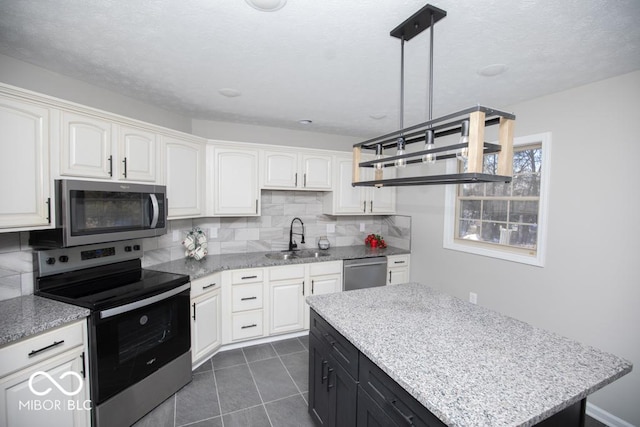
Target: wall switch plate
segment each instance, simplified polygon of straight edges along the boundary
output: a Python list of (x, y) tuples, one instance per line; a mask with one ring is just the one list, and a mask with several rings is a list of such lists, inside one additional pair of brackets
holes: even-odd
[(335, 224), (327, 224), (326, 228), (326, 232), (329, 233), (335, 233), (336, 229)]
[(176, 242), (180, 240), (180, 232), (178, 230), (174, 230), (172, 234), (172, 238), (173, 242)]
[(363, 232), (365, 231), (365, 223), (360, 223), (360, 231)]
[(469, 295), (469, 302), (473, 304), (477, 304), (477, 294), (473, 292), (470, 292)]

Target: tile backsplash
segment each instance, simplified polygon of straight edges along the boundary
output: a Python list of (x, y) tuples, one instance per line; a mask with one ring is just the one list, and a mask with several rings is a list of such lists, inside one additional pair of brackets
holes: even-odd
[[(286, 250), (288, 246), (290, 224), (294, 217), (299, 217), (305, 224), (305, 245), (300, 244), (300, 236), (293, 236), (300, 248), (316, 248), (319, 237), (326, 235), (332, 246), (362, 245), (367, 234), (375, 233), (383, 236), (388, 245), (410, 250), (411, 217), (398, 215), (388, 216), (334, 216), (322, 214), (324, 192), (282, 191), (263, 190), (261, 194), (261, 217), (203, 218), (169, 221), (168, 233), (162, 236), (143, 240), (144, 255), (142, 260), (144, 268), (185, 257), (182, 240), (193, 227), (198, 226), (208, 235), (208, 249), (210, 254), (220, 254)], [(28, 244), (28, 232), (0, 233), (0, 300), (33, 293), (34, 270), (32, 249)], [(299, 231), (299, 223), (295, 222), (294, 231)]]

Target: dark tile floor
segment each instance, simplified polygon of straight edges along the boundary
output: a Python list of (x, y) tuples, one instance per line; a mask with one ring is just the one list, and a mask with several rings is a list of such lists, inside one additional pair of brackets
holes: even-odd
[(195, 370), (193, 374), (193, 381), (136, 423), (134, 427), (177, 427), (182, 426), (205, 427), (290, 427), (314, 426), (307, 412), (308, 378), (308, 336), (221, 352)]
[[(272, 342), (219, 353), (199, 367), (193, 374), (193, 381), (136, 423), (133, 427), (179, 427), (183, 426), (204, 427), (294, 427), (314, 426), (307, 412), (308, 380), (308, 336)], [(584, 427), (606, 427), (606, 425), (588, 416)]]

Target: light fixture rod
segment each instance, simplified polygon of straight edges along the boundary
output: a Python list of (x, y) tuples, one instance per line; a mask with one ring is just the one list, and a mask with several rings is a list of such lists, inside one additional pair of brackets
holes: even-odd
[(403, 35), (401, 38), (401, 61), (400, 72), (401, 76), (400, 83), (400, 109), (399, 126), (400, 130), (404, 128), (403, 122), (404, 112), (404, 46), (405, 40)]
[(430, 19), (430, 41), (429, 64), (429, 68), (428, 105), (428, 120), (431, 121), (433, 117), (433, 74), (434, 40), (434, 16), (431, 12)]

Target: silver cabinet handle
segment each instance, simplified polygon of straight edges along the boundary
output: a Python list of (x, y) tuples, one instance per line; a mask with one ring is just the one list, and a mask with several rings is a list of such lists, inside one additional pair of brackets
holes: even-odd
[(405, 261), (394, 261), (395, 264), (401, 264), (405, 263)]
[(127, 159), (125, 156), (122, 162), (124, 166), (124, 169), (123, 174), (124, 178), (127, 178)]
[(257, 324), (253, 324), (249, 325), (246, 325), (241, 327), (241, 329), (246, 329), (250, 328), (257, 327)]
[(390, 269), (389, 274), (389, 283), (391, 283), (392, 279), (392, 272)]
[(306, 187), (306, 178), (307, 174), (305, 173), (303, 176), (304, 182), (303, 187), (307, 188)]
[(296, 171), (295, 176), (294, 188), (295, 187), (297, 187), (298, 178), (298, 174)]
[(250, 276), (244, 276), (240, 278), (243, 280), (252, 279), (256, 279), (257, 277), (257, 275), (254, 275)]
[(204, 288), (202, 288), (203, 290), (206, 289), (213, 287), (217, 284), (215, 282), (208, 285), (202, 287)]
[(373, 212), (373, 201), (370, 201), (370, 212)]
[(364, 201), (363, 204), (363, 213), (366, 213), (366, 201)]
[(241, 301), (254, 300), (255, 300), (258, 298), (255, 296), (251, 297), (247, 297), (241, 298)]
[(113, 157), (111, 154), (108, 158), (109, 166), (109, 176), (113, 177)]

